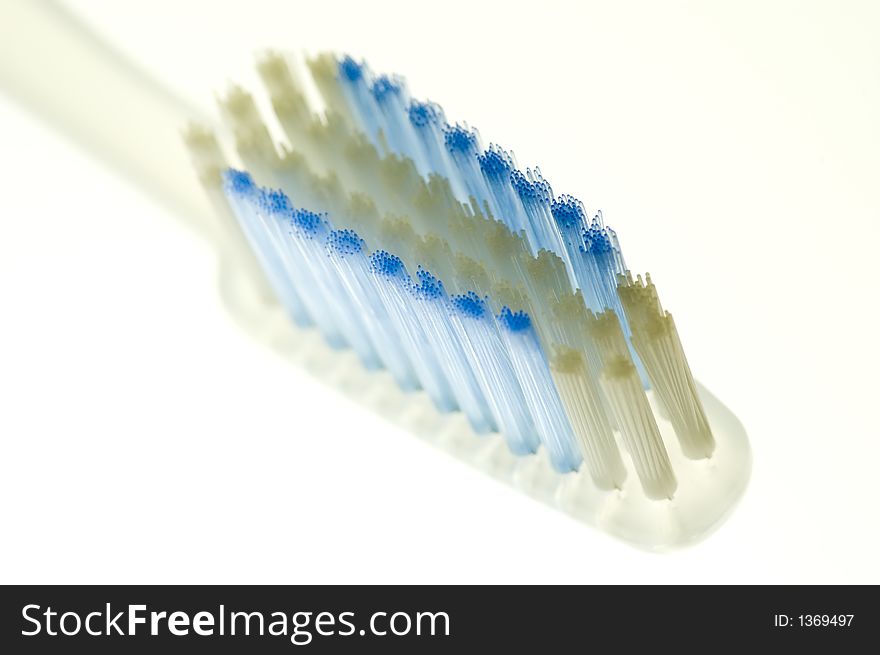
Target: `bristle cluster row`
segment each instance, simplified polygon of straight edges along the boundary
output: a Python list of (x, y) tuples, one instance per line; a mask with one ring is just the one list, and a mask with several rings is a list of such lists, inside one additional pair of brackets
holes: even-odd
[(488, 299), (474, 293), (449, 294), (442, 280), (422, 267), (410, 274), (401, 258), (383, 249), (369, 250), (363, 238), (351, 228), (334, 229), (328, 218), (278, 200), (279, 191), (258, 187), (248, 173), (231, 170), (225, 174), (227, 194), (245, 232), (288, 306), (306, 309), (296, 317), (314, 321), (333, 346), (353, 348), (367, 368), (386, 368), (403, 389), (424, 389), (441, 412), (462, 410), (477, 433), (501, 431), (516, 454), (533, 453), (542, 442), (559, 471), (576, 470), (582, 461), (562, 412), (546, 359), (527, 313), (504, 306), (495, 314)]
[(661, 310), (653, 284), (633, 281), (624, 264), (616, 234), (572, 196), (556, 194), (537, 168), (520, 171), (512, 153), (494, 145), (484, 148), (475, 129), (447, 122), (440, 106), (411, 99), (401, 78), (373, 75), (363, 63), (323, 55), (309, 62), (309, 68), (328, 110), (320, 116), (311, 111), (293, 74), (281, 56), (269, 55), (259, 66), (275, 112), (293, 147), (277, 150), (249, 95), (234, 89), (223, 103), (240, 157), (265, 187), (258, 186), (249, 174), (230, 170), (225, 174), (225, 191), (237, 219), (281, 302), (298, 324), (318, 326), (332, 346), (353, 348), (367, 368), (387, 368), (403, 389), (424, 389), (441, 411), (461, 410), (477, 432), (500, 431), (514, 453), (524, 455), (543, 445), (557, 471), (577, 470), (583, 464), (601, 489), (620, 488), (629, 473), (635, 473), (649, 498), (672, 498), (677, 482), (645, 388), (650, 385), (673, 425), (686, 456), (709, 457), (714, 443), (671, 317)]

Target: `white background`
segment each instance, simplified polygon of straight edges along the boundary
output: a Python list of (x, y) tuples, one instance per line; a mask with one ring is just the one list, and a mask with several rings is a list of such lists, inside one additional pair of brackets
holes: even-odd
[(880, 13), (872, 2), (352, 3), (194, 2), (142, 2), (71, 2), (82, 15), (171, 86), (205, 107), (228, 77), (246, 80), (254, 49), (265, 47), (345, 51), (367, 58), (375, 69), (406, 74), (415, 95), (441, 101), (450, 117), (479, 126), (484, 139), (513, 147), (522, 165), (540, 164), (556, 191), (576, 194), (618, 230), (630, 267), (650, 271), (677, 322), (694, 372), (742, 419), (754, 450), (753, 482), (735, 514), (716, 534), (697, 546), (661, 557), (636, 551), (523, 497), (436, 451), (313, 381), (237, 330), (217, 298), (214, 253), (145, 196), (5, 96), (0, 96), (0, 526), (0, 582), (880, 582), (877, 263), (880, 229)]

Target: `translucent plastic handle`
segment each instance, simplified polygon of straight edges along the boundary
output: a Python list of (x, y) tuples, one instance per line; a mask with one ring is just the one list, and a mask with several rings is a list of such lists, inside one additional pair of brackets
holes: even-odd
[(213, 237), (215, 219), (210, 204), (199, 184), (180, 132), (190, 120), (205, 121), (198, 113), (93, 34), (87, 27), (56, 2), (44, 0), (4, 0), (0, 5), (0, 22), (4, 27), (0, 48), (0, 88), (25, 104), (28, 109), (46, 119), (163, 203), (201, 233)]

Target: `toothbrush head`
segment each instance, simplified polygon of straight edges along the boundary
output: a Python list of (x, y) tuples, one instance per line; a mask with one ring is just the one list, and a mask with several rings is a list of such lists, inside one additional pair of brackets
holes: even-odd
[[(494, 143), (484, 149), (477, 131), (463, 123), (449, 123), (438, 104), (412, 99), (401, 76), (373, 74), (362, 61), (322, 55), (308, 65), (328, 108), (324, 116), (311, 115), (298, 100), (306, 97), (279, 56), (261, 64), (274, 107), (290, 141), (279, 156), (250, 96), (236, 88), (225, 104), (238, 152), (255, 174), (228, 168), (222, 178), (228, 205), (283, 306), (299, 325), (315, 325), (333, 352), (350, 347), (365, 370), (387, 369), (402, 395), (422, 389), (439, 415), (462, 412), (471, 437), (441, 441), (454, 453), (575, 516), (642, 547), (663, 548), (693, 541), (717, 526), (743, 492), (751, 465), (745, 433), (730, 413), (694, 379), (672, 316), (663, 309), (651, 276), (633, 276), (626, 267), (617, 235), (598, 211), (591, 220), (582, 201), (566, 192), (557, 196), (538, 166), (520, 169), (511, 152)], [(492, 458), (475, 457), (483, 439)]]

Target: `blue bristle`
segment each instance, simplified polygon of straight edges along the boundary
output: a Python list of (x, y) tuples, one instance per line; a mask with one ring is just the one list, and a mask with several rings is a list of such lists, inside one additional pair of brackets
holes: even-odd
[(550, 202), (553, 197), (552, 189), (547, 181), (542, 178), (538, 179), (529, 179), (531, 171), (528, 171), (526, 175), (519, 170), (512, 170), (510, 176), (510, 181), (516, 191), (523, 200), (537, 200)]
[(580, 228), (585, 222), (585, 211), (582, 203), (574, 197), (567, 195), (562, 195), (551, 203), (551, 210), (553, 217), (562, 229), (575, 228)]
[(503, 179), (508, 177), (513, 167), (513, 163), (509, 154), (502, 149), (494, 145), (491, 145), (486, 151), (477, 155), (477, 159), (484, 174), (491, 179)]
[(263, 189), (259, 195), (259, 201), (260, 207), (270, 214), (283, 215), (293, 215), (294, 209), (287, 195), (283, 191), (272, 189)]
[(224, 170), (223, 177), (225, 187), (234, 193), (242, 195), (254, 192), (256, 190), (256, 186), (252, 177), (249, 173), (231, 168)]
[(513, 311), (505, 305), (502, 309), (499, 315), (499, 320), (506, 328), (512, 332), (521, 332), (531, 329), (531, 320), (528, 314), (521, 310)]
[(349, 56), (345, 56), (339, 61), (338, 69), (341, 76), (348, 80), (353, 82), (361, 79), (364, 76), (363, 65), (357, 62)]
[(320, 228), (325, 225), (326, 221), (321, 215), (306, 209), (297, 209), (293, 211), (292, 220), (292, 225), (302, 233), (308, 236), (316, 236), (319, 232)]
[(416, 127), (423, 127), (429, 124), (433, 124), (439, 122), (440, 118), (440, 113), (436, 105), (426, 102), (412, 101), (407, 109), (408, 118), (411, 124)]
[(486, 306), (484, 301), (474, 292), (469, 292), (465, 294), (453, 296), (450, 300), (452, 307), (463, 315), (473, 318), (479, 319), (486, 315)]
[(522, 199), (533, 199), (539, 197), (540, 193), (538, 187), (528, 180), (524, 174), (518, 170), (513, 170), (510, 174), (510, 180), (514, 189)]
[(264, 221), (265, 208), (260, 212), (254, 210), (265, 200), (265, 191), (256, 186), (251, 176), (247, 173), (231, 169), (223, 171), (224, 190), (243, 233), (255, 254), (266, 275), (267, 280), (283, 306), (297, 324), (306, 327), (315, 323), (299, 285), (286, 265), (284, 256), (275, 245), (284, 238), (283, 221)]
[(410, 288), (415, 299), (409, 307), (420, 330), (420, 336), (427, 348), (438, 355), (433, 362), (442, 377), (447, 381), (451, 399), (465, 415), (476, 433), (486, 433), (497, 429), (497, 424), (489, 409), (474, 368), (474, 364), (457, 332), (451, 317), (443, 284), (438, 278), (420, 267), (416, 274), (417, 283)]
[(609, 235), (606, 229), (595, 218), (591, 225), (584, 230), (584, 242), (591, 253), (599, 255), (612, 252), (613, 246)]
[(328, 249), (342, 255), (352, 255), (362, 252), (364, 248), (364, 242), (355, 231), (348, 229), (338, 229), (330, 232), (328, 236), (327, 245)]
[(350, 307), (362, 317), (364, 330), (382, 366), (388, 370), (398, 385), (405, 391), (416, 391), (420, 385), (407, 352), (387, 312), (383, 306), (375, 275), (370, 271), (370, 262), (365, 253), (366, 245), (363, 239), (351, 229), (339, 229), (329, 233), (327, 239), (327, 258), (333, 271), (340, 280)]
[(391, 278), (398, 278), (406, 275), (406, 269), (401, 259), (397, 256), (391, 254), (384, 250), (380, 250), (371, 254), (370, 258), (371, 270), (376, 274)]
[[(392, 75), (372, 76), (364, 64), (346, 56), (338, 61), (341, 81), (345, 95), (363, 130), (380, 150), (396, 152), (413, 160), (422, 175), (438, 174), (449, 180), (451, 189), (458, 200), (466, 204), (474, 197), (480, 206), (488, 205), (493, 216), (504, 223), (514, 232), (524, 232), (529, 249), (536, 255), (543, 248), (562, 257), (574, 289), (582, 283), (577, 274), (583, 267), (571, 261), (578, 252), (612, 253), (622, 263), (622, 256), (614, 238), (590, 233), (582, 203), (568, 195), (555, 200), (552, 187), (538, 169), (518, 170), (510, 153), (495, 145), (483, 150), (475, 130), (461, 124), (447, 124), (440, 106), (434, 103), (408, 99), (400, 78)], [(388, 101), (393, 97), (402, 99), (399, 103)], [(384, 140), (379, 136), (384, 131)]]
[(532, 414), (527, 405), (520, 379), (513, 366), (511, 352), (499, 333), (497, 324), (486, 306), (486, 301), (473, 292), (452, 297), (450, 305), (452, 309), (452, 323), (478, 380), (494, 421), (502, 432), (510, 450), (517, 455), (534, 454), (540, 443)]
[(399, 95), (401, 92), (401, 85), (400, 81), (385, 75), (377, 77), (370, 89), (376, 101), (381, 103), (387, 96), (394, 95)]
[(460, 125), (457, 124), (453, 126), (448, 125), (444, 127), (444, 142), (450, 153), (476, 154), (476, 146), (477, 142), (475, 133)]
[(509, 352), (513, 369), (521, 386), (526, 403), (534, 420), (535, 428), (542, 444), (546, 447), (550, 459), (555, 469), (562, 472), (577, 470), (582, 458), (575, 442), (573, 433), (552, 378), (547, 360), (528, 315), (523, 311), (513, 311), (505, 305), (497, 318), (503, 328), (501, 332)]
[(438, 336), (434, 308), (424, 306), (434, 303), (424, 303), (428, 298), (420, 297), (406, 272), (405, 266), (400, 258), (381, 249), (370, 256), (370, 267), (377, 281), (376, 289), (384, 310), (397, 334), (398, 341), (405, 350), (420, 383), (437, 408), (443, 412), (456, 411), (460, 406), (447, 371), (448, 362), (444, 359), (445, 353), (437, 347), (443, 342)]
[(418, 296), (427, 299), (435, 299), (443, 297), (444, 291), (443, 283), (435, 276), (426, 270), (419, 268), (416, 274), (416, 279), (417, 283), (413, 288), (414, 293)]

